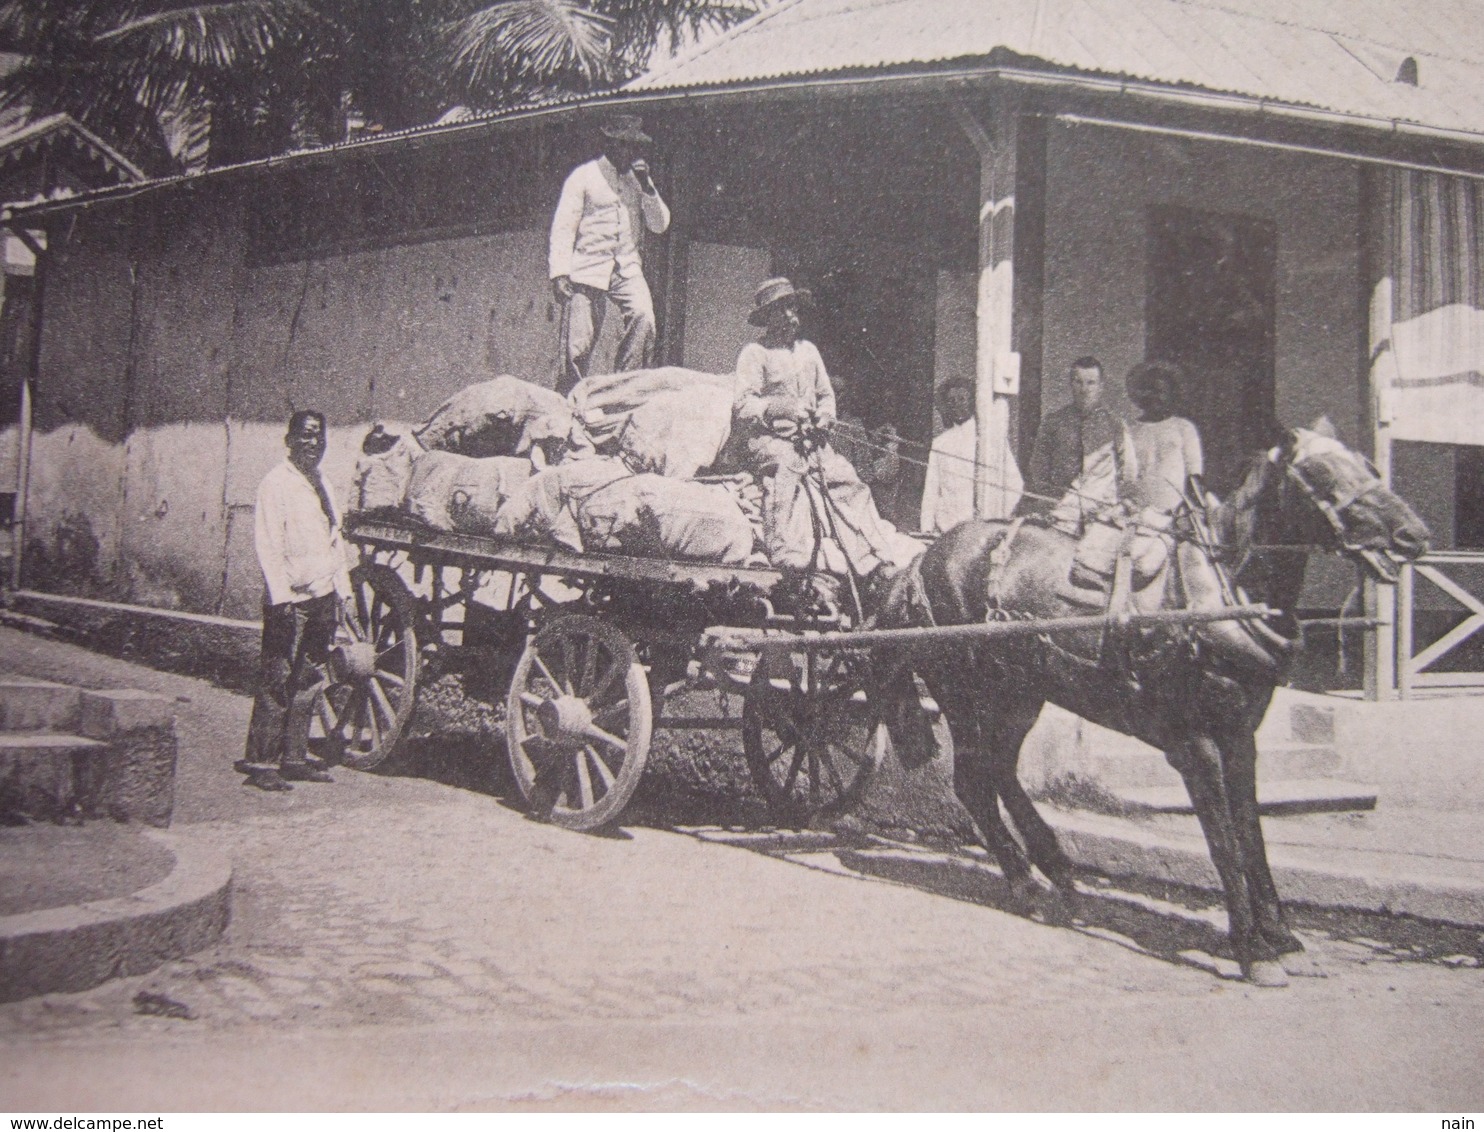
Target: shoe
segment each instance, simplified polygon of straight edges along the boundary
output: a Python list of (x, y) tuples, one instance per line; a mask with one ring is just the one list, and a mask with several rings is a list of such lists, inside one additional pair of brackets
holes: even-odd
[(255, 787), (266, 792), (287, 792), (292, 790), (293, 786), (283, 778), (279, 772), (271, 770), (251, 772), (244, 782), (244, 785)]
[(279, 774), (282, 779), (295, 781), (321, 783), (333, 783), (334, 779), (327, 771), (317, 768), (310, 764), (306, 763), (281, 766)]

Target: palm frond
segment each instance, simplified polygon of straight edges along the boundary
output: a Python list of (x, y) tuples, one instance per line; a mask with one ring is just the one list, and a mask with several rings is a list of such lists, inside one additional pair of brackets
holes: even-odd
[(321, 19), (313, 6), (305, 0), (226, 0), (216, 3), (199, 4), (149, 13), (122, 21), (95, 37), (95, 44), (102, 50), (120, 51), (145, 60), (153, 58), (194, 68), (229, 69), (243, 61), (269, 52), (305, 24)]
[(448, 70), (450, 94), (485, 106), (515, 90), (538, 88), (560, 83), (589, 87), (605, 78), (611, 32), (610, 20), (575, 0), (505, 0), (443, 25), (439, 46)]

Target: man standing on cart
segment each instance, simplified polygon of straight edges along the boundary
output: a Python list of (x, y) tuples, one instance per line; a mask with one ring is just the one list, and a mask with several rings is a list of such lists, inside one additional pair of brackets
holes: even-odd
[[(813, 300), (809, 291), (796, 288), (788, 278), (768, 278), (757, 289), (748, 322), (766, 328), (762, 341), (746, 345), (739, 354), (734, 415), (739, 434), (744, 438), (748, 468), (764, 482), (763, 526), (766, 548), (775, 568), (796, 570), (821, 569), (844, 574), (847, 566), (865, 578), (882, 567), (899, 568), (908, 564), (922, 548), (880, 518), (869, 490), (850, 463), (820, 438), (837, 417), (835, 394), (818, 348), (800, 336), (800, 311)], [(825, 494), (827, 512), (811, 507), (807, 482), (815, 461)], [(841, 562), (824, 539), (834, 535), (848, 562)], [(810, 443), (800, 443), (805, 432), (813, 438)]]
[(250, 721), (245, 758), (237, 767), (248, 776), (244, 784), (274, 793), (293, 789), (289, 781), (332, 782), (322, 763), (310, 756), (307, 749), (310, 714), (324, 678), (324, 665), (339, 621), (341, 602), (351, 594), (339, 514), (318, 469), (326, 448), (326, 422), (322, 413), (310, 410), (292, 414), (285, 439), (289, 457), (265, 476), (256, 496), (255, 544), (265, 583), (259, 683)]
[(549, 274), (556, 299), (563, 304), (561, 343), (562, 374), (556, 390), (564, 394), (585, 376), (610, 301), (619, 308), (624, 323), (616, 360), (618, 372), (647, 367), (652, 359), (656, 330), (652, 296), (643, 273), (640, 251), (643, 230), (661, 235), (670, 225), (670, 212), (654, 184), (644, 154), (653, 140), (642, 130), (642, 119), (633, 115), (619, 115), (603, 128), (603, 155), (574, 168), (565, 181), (551, 227), (549, 245)]

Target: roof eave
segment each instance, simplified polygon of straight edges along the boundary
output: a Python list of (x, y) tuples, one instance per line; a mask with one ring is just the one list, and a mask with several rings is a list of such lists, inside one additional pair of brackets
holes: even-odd
[(15, 224), (90, 205), (175, 187), (194, 185), (242, 173), (301, 165), (394, 147), (409, 147), (495, 132), (516, 125), (580, 115), (596, 107), (681, 105), (730, 102), (762, 94), (792, 95), (818, 91), (865, 92), (896, 84), (962, 86), (993, 82), (1131, 97), (1148, 103), (1252, 115), (1329, 127), (1359, 127), (1374, 133), (1452, 143), (1468, 147), (1484, 147), (1484, 130), (1458, 129), (1285, 102), (1265, 97), (1036, 65), (1034, 60), (1007, 65), (981, 58), (977, 61), (857, 72), (811, 73), (697, 86), (623, 89), (557, 103), (521, 108), (474, 120), (427, 127), (279, 155), (208, 170), (116, 186), (0, 212), (0, 224)]

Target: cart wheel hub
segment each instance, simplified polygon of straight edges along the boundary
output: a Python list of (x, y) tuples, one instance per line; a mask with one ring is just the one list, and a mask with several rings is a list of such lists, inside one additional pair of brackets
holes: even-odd
[(584, 700), (579, 697), (564, 695), (546, 700), (537, 708), (536, 714), (538, 723), (547, 739), (559, 742), (569, 742), (586, 741), (587, 731), (592, 725), (592, 714)]
[(351, 680), (364, 680), (369, 678), (375, 673), (377, 656), (375, 646), (369, 641), (354, 641), (338, 645), (335, 650), (339, 655), (339, 667)]

